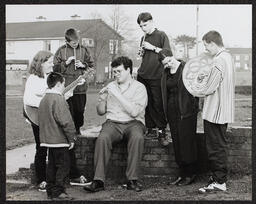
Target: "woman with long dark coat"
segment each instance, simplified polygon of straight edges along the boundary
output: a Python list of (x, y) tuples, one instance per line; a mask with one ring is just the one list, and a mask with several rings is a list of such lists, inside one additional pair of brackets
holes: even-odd
[(176, 60), (172, 55), (171, 50), (163, 49), (159, 54), (159, 59), (163, 64), (165, 68), (162, 76), (161, 83), (164, 111), (166, 117), (169, 124), (171, 135), (172, 136), (174, 152), (175, 156), (175, 160), (179, 168), (179, 175), (171, 184), (182, 186), (191, 184), (195, 179), (197, 164), (197, 148), (196, 135), (197, 123), (198, 103), (199, 99), (191, 95), (186, 89), (183, 83), (182, 78), (182, 72), (186, 62)]

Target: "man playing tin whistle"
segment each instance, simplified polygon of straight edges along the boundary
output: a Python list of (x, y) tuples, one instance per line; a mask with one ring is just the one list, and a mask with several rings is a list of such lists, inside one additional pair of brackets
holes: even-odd
[(93, 181), (89, 186), (85, 186), (84, 189), (91, 192), (96, 192), (104, 189), (105, 175), (105, 170), (108, 164), (110, 157), (113, 143), (123, 140), (127, 141), (128, 154), (126, 174), (127, 180), (127, 189), (129, 190), (142, 191), (141, 186), (138, 182), (139, 167), (144, 147), (144, 135), (146, 130), (145, 125), (145, 120), (144, 116), (147, 103), (147, 94), (146, 89), (143, 84), (137, 81), (132, 78), (132, 61), (126, 57), (118, 57), (112, 61), (111, 66), (113, 68), (113, 72), (115, 76), (115, 81), (111, 82), (99, 92), (99, 100), (97, 106), (97, 111), (98, 115), (106, 115), (106, 122), (103, 123), (100, 133), (96, 141), (94, 155), (94, 168), (95, 172)]

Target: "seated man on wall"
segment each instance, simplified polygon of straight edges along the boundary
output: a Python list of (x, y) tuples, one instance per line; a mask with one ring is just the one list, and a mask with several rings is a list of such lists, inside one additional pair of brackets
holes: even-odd
[(104, 189), (105, 175), (105, 171), (111, 155), (112, 145), (114, 143), (124, 139), (128, 141), (127, 145), (128, 153), (126, 176), (128, 180), (127, 185), (127, 189), (130, 190), (141, 191), (141, 185), (138, 185), (138, 176), (140, 163), (142, 156), (144, 147), (145, 121), (144, 114), (145, 116), (145, 110), (147, 103), (147, 94), (146, 89), (143, 84), (137, 81), (132, 78), (132, 61), (127, 57), (122, 56), (113, 60), (111, 64), (115, 76), (115, 80), (111, 82), (99, 92), (99, 100), (97, 106), (97, 112), (100, 116), (106, 114), (106, 121), (103, 125), (95, 144), (94, 161), (94, 168), (95, 172), (93, 181), (89, 186), (85, 186), (84, 189), (91, 192), (96, 192)]

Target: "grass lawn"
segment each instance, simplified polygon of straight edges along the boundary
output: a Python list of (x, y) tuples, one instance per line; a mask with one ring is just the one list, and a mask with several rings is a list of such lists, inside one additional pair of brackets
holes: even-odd
[[(8, 96), (6, 99), (6, 149), (12, 149), (25, 144), (33, 143), (34, 141), (32, 130), (30, 126), (25, 120), (23, 116), (22, 107), (23, 105), (21, 96)], [(87, 104), (84, 116), (85, 116), (85, 125), (81, 128), (85, 129), (89, 128), (93, 126), (98, 126), (102, 124), (105, 120), (105, 116), (98, 116), (96, 112), (95, 104), (97, 103), (97, 92), (93, 91), (89, 91), (87, 95)], [(252, 100), (240, 100), (235, 102), (235, 123), (231, 125), (240, 126), (251, 126), (252, 116)], [(198, 129), (202, 131), (202, 121), (199, 113), (198, 122)], [(236, 95), (236, 98), (240, 98), (242, 99), (247, 98), (251, 98), (251, 96), (241, 95)]]
[[(22, 97), (12, 96), (10, 97), (6, 97), (6, 149), (12, 149), (21, 146), (25, 144), (33, 143), (34, 139), (32, 129), (30, 125), (25, 120), (23, 116), (22, 108), (23, 106)], [(85, 117), (85, 121), (84, 125), (81, 129), (86, 129), (94, 126), (98, 126), (102, 124), (105, 120), (105, 116), (98, 116), (96, 112), (95, 104), (97, 103), (97, 93), (91, 92), (87, 94), (87, 104), (84, 116)]]

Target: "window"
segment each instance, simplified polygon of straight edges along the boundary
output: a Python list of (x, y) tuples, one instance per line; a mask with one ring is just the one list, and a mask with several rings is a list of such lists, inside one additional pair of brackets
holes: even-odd
[(64, 40), (59, 40), (59, 46), (60, 46), (64, 45), (66, 41)]
[(236, 62), (235, 65), (236, 68), (240, 68), (241, 64), (240, 66), (240, 62)]
[(82, 45), (86, 46), (87, 47), (94, 47), (94, 40), (90, 38), (82, 38)]
[(249, 55), (244, 55), (244, 58), (247, 62), (249, 59)]
[(49, 51), (51, 51), (51, 41), (47, 40), (45, 41), (44, 42), (44, 50)]
[(6, 50), (8, 54), (14, 54), (15, 52), (15, 42), (13, 41), (8, 41), (6, 45)]
[(111, 40), (113, 39), (109, 40), (109, 50), (110, 54), (117, 54), (118, 52), (118, 40)]
[(240, 59), (240, 55), (236, 55), (235, 58), (238, 62)]

